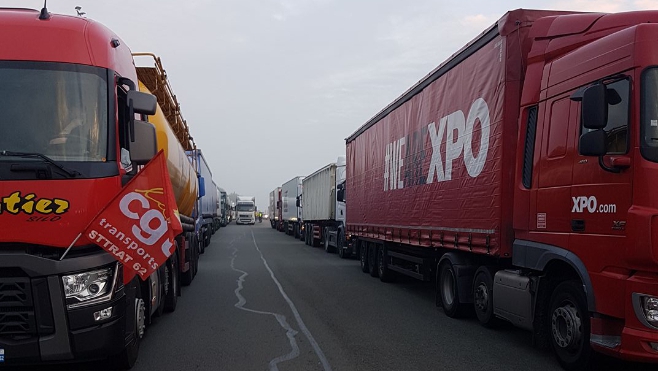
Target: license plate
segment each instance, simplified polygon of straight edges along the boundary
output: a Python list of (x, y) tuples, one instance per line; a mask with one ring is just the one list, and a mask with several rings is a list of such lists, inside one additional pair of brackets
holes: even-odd
[(4, 362), (4, 349), (0, 348), (0, 363)]

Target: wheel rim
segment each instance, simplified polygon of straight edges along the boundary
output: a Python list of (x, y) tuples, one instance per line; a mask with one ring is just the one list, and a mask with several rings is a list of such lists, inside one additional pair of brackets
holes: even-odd
[(137, 298), (135, 306), (136, 306), (136, 334), (138, 339), (142, 339), (144, 335), (145, 329), (145, 306), (144, 302), (141, 298)]
[(486, 313), (488, 309), (489, 301), (489, 295), (487, 286), (484, 282), (480, 282), (475, 291), (474, 296), (475, 307), (481, 312)]
[(442, 296), (443, 304), (447, 306), (451, 306), (453, 304), (455, 296), (454, 291), (454, 281), (451, 268), (443, 270), (442, 277)]
[(569, 301), (566, 301), (559, 307), (554, 310), (551, 319), (551, 329), (554, 340), (557, 346), (566, 351), (571, 353), (576, 352), (580, 349), (584, 338), (581, 317), (575, 305)]

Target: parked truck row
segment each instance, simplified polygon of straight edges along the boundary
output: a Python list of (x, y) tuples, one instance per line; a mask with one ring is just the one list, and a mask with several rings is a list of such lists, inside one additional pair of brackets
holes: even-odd
[[(294, 179), (271, 192), (270, 206), (277, 216), (272, 226), (295, 236), (298, 231), (307, 244), (324, 243), (325, 248), (337, 247), (344, 257), (355, 252), (363, 271), (388, 283), (398, 274), (436, 283), (436, 303), (450, 317), (457, 318), (474, 311), (480, 323), (489, 328), (502, 319), (532, 332), (535, 343), (551, 347), (563, 369), (584, 370), (597, 352), (632, 361), (658, 362), (658, 201), (650, 187), (658, 177), (658, 53), (658, 10), (614, 14), (527, 10), (512, 10), (346, 138), (346, 172), (337, 176), (340, 160), (306, 177)], [(290, 217), (292, 185), (299, 185), (296, 219)]]
[[(103, 25), (86, 18), (52, 14), (44, 7), (41, 11), (21, 9), (0, 9), (0, 76), (3, 82), (0, 86), (0, 220), (0, 330), (0, 353), (4, 364), (11, 365), (107, 359), (123, 368), (134, 366), (145, 330), (155, 316), (176, 310), (181, 285), (191, 284), (197, 272), (199, 256), (209, 241), (215, 218), (219, 218), (219, 197), (207, 163), (193, 140), (159, 58), (152, 54), (132, 53), (123, 40)], [(106, 251), (108, 242), (82, 233), (90, 222), (159, 151), (163, 151), (169, 176), (165, 189), (171, 188), (176, 204), (168, 206), (176, 210), (182, 231), (167, 248), (168, 260), (145, 280), (136, 277), (124, 284), (124, 268), (133, 262)], [(143, 210), (130, 201), (121, 207), (146, 244), (162, 231), (151, 222), (172, 210)], [(136, 196), (142, 207), (158, 200), (163, 188), (140, 190), (145, 196)], [(137, 58), (148, 57), (155, 63), (144, 67), (134, 67)], [(117, 236), (117, 230), (106, 226), (107, 233)]]

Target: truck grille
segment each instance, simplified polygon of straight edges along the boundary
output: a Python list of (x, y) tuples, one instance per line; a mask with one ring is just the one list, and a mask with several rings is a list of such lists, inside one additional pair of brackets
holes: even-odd
[(37, 333), (33, 303), (30, 282), (29, 278), (0, 278), (0, 336), (18, 337), (27, 335), (30, 336)]

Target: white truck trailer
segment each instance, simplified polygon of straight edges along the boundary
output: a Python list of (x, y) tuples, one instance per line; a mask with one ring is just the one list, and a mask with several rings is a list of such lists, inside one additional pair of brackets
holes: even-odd
[(342, 259), (352, 256), (354, 252), (345, 231), (345, 182), (346, 176), (345, 157), (341, 155), (336, 163), (332, 163), (323, 167), (312, 174), (304, 178), (303, 183), (304, 196), (302, 200), (303, 212), (302, 217), (304, 224), (304, 240), (306, 244), (314, 246), (323, 246), (327, 252), (337, 252)]
[(299, 238), (301, 234), (301, 230), (302, 210), (300, 201), (302, 193), (302, 181), (304, 177), (300, 176), (297, 176), (282, 185), (282, 213), (283, 229), (286, 234)]

